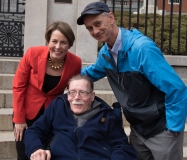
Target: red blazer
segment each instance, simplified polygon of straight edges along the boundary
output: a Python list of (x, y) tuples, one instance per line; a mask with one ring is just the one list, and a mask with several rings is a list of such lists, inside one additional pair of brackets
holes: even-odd
[(28, 119), (34, 119), (37, 114), (41, 108), (44, 103), (45, 109), (53, 99), (64, 92), (65, 89), (70, 78), (74, 75), (79, 74), (81, 69), (82, 65), (81, 59), (72, 53), (68, 52), (65, 61), (64, 66), (59, 84), (53, 89), (46, 94), (42, 90), (48, 57), (49, 50), (47, 46), (39, 46), (35, 47), (32, 47), (28, 49), (26, 53), (21, 60), (15, 75), (13, 82), (13, 111), (14, 113), (13, 122), (18, 123), (24, 123)]

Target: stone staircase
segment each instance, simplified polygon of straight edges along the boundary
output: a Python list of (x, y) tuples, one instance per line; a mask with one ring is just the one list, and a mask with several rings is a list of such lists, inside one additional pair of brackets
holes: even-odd
[[(12, 122), (12, 82), (14, 75), (16, 69), (19, 63), (20, 59), (18, 58), (1, 58), (0, 61), (0, 160), (15, 160), (16, 158), (15, 142), (14, 141)], [(93, 85), (95, 85), (95, 89), (96, 95), (105, 100), (110, 105), (114, 102), (116, 102), (116, 99), (112, 92), (107, 80), (107, 78), (102, 78), (104, 79), (100, 80)], [(187, 86), (187, 71), (184, 64), (184, 66), (177, 67), (179, 66), (174, 66), (174, 67), (179, 74), (183, 79)], [(186, 127), (184, 141), (184, 159), (182, 160), (187, 160), (187, 124)], [(125, 131), (129, 136), (130, 130), (129, 125), (123, 116), (123, 118)], [(83, 66), (87, 65), (89, 64), (83, 64)]]

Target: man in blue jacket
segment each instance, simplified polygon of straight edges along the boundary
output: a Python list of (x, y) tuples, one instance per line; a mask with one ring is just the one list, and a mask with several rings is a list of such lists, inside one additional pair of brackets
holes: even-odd
[(106, 4), (102, 2), (93, 2), (86, 6), (77, 20), (78, 25), (84, 25), (92, 37), (105, 44), (101, 49), (95, 63), (82, 69), (81, 73), (87, 75), (94, 81), (96, 81), (106, 76), (117, 99), (123, 109), (124, 114), (126, 118), (131, 125), (130, 141), (135, 148), (137, 152), (139, 160), (183, 160), (183, 140), (187, 109), (187, 88), (181, 79), (163, 57), (162, 53), (155, 43), (136, 29), (127, 30), (127, 29), (117, 27), (113, 13), (111, 12)]
[[(133, 147), (129, 145), (127, 137), (122, 126), (122, 121), (119, 115), (114, 113), (114, 110), (109, 107), (104, 101), (97, 97), (93, 91), (93, 83), (87, 76), (81, 75), (76, 75), (69, 82), (68, 93), (60, 96), (53, 100), (42, 116), (30, 127), (26, 131), (24, 140), (26, 151), (26, 155), (32, 160), (47, 160), (51, 159), (58, 160), (121, 160), (136, 160), (136, 153)], [(45, 145), (49, 135), (53, 135), (48, 145), (48, 149), (46, 149)]]

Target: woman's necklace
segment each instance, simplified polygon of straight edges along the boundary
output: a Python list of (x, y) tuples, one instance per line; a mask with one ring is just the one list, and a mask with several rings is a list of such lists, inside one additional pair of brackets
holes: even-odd
[(63, 67), (64, 63), (64, 60), (60, 65), (56, 66), (53, 65), (51, 60), (49, 56), (48, 62), (49, 60), (49, 66), (50, 64), (51, 68), (57, 70)]

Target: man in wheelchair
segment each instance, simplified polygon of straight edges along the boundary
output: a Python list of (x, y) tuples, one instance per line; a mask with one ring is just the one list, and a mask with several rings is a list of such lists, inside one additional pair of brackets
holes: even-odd
[[(41, 117), (30, 127), (26, 130), (24, 142), (25, 143), (26, 155), (32, 160), (48, 160), (52, 159), (59, 160), (65, 159), (66, 160), (73, 160), (77, 159), (82, 160), (136, 160), (136, 153), (133, 147), (128, 143), (128, 139), (124, 131), (120, 115), (116, 114), (117, 112), (109, 106), (104, 101), (97, 97), (93, 91), (93, 83), (87, 76), (81, 75), (76, 75), (69, 81), (67, 94), (61, 95), (54, 100), (52, 102)], [(46, 148), (46, 143), (50, 134), (52, 136)]]

